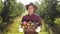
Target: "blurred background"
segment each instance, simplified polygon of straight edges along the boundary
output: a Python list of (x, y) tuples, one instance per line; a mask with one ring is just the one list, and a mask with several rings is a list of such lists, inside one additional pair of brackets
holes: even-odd
[(29, 2), (33, 2), (37, 7), (37, 9), (35, 13), (39, 14), (41, 16), (42, 20), (42, 30), (38, 33), (41, 34), (60, 34), (60, 0), (0, 0), (0, 34), (25, 34), (23, 32), (19, 32), (19, 28), (21, 21), (22, 17), (27, 14), (28, 14), (27, 9), (26, 11), (25, 5), (31, 3)]

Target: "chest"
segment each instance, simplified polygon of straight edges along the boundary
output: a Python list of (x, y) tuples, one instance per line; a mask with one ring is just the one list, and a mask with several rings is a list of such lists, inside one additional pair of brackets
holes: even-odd
[(37, 22), (38, 21), (38, 17), (36, 16), (29, 16), (25, 17), (25, 20), (28, 21)]

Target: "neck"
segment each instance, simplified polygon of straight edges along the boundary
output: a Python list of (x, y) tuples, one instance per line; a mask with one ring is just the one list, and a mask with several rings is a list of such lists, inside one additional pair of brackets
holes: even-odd
[(34, 14), (29, 14), (30, 16)]

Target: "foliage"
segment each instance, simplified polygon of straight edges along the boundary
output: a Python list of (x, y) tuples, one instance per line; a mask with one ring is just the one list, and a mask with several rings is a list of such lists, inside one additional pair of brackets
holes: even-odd
[[(60, 17), (60, 9), (59, 11), (60, 7), (59, 5), (60, 5), (60, 4), (56, 3), (58, 2), (56, 2), (54, 4), (52, 0), (50, 1), (43, 0), (41, 4), (40, 4), (36, 2), (36, 4), (38, 8), (36, 13), (38, 13), (44, 20), (46, 24), (45, 23), (46, 26), (45, 27), (50, 29), (51, 30), (52, 30), (52, 31), (53, 32), (55, 33), (54, 34), (58, 34), (56, 33), (60, 34), (56, 31), (57, 29), (56, 28), (59, 28), (56, 23), (54, 22), (55, 20), (55, 18)], [(53, 33), (51, 33), (51, 31), (50, 32), (51, 34), (52, 34), (53, 34)], [(54, 0), (56, 1), (57, 1), (58, 0)], [(58, 22), (58, 24), (59, 24), (59, 23)], [(56, 26), (57, 26), (58, 27), (56, 27)], [(59, 29), (59, 30), (60, 30), (60, 29)]]
[(7, 28), (7, 26), (12, 24), (14, 20), (14, 19), (16, 16), (20, 16), (22, 13), (23, 12), (25, 11), (25, 8), (23, 4), (21, 3), (17, 3), (16, 0), (5, 0), (3, 4), (2, 0), (0, 0), (0, 15), (1, 19), (0, 20), (2, 23), (0, 23), (0, 31), (1, 29), (4, 33), (4, 31), (9, 31), (5, 28)]

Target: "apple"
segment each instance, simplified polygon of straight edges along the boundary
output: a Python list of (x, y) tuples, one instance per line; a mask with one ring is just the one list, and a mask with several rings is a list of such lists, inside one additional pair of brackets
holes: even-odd
[(23, 23), (23, 25), (26, 25), (27, 24), (25, 20)]
[(23, 30), (25, 27), (26, 26), (22, 26)]
[(28, 21), (27, 23), (28, 27), (30, 24)]
[(31, 25), (34, 25), (34, 23), (31, 23)]

